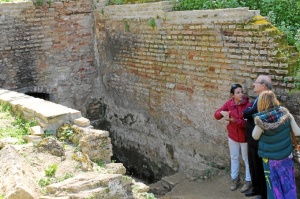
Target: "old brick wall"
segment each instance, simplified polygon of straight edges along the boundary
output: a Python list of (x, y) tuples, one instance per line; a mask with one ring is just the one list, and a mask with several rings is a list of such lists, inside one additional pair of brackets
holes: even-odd
[(73, 1), (56, 1), (50, 4), (46, 4), (42, 6), (35, 5), (31, 2), (17, 3), (0, 3), (0, 66), (1, 70), (0, 79), (0, 87), (21, 92), (29, 92), (46, 93), (50, 94), (50, 100), (70, 107), (75, 108), (84, 112), (84, 105), (91, 93), (92, 83), (97, 73), (94, 62), (93, 15), (91, 1), (77, 0)]
[[(114, 144), (114, 153), (135, 172), (137, 167), (144, 168), (142, 175), (149, 178), (156, 178), (180, 170), (194, 171), (203, 168), (203, 163), (211, 162), (220, 163), (212, 157), (222, 157), (228, 160), (227, 135), (224, 122), (215, 120), (213, 116), (215, 110), (223, 104), (229, 97), (229, 89), (232, 83), (239, 83), (243, 85), (248, 95), (253, 99), (252, 84), (259, 73), (271, 75), (274, 82), (274, 89), (279, 99), (285, 103), (289, 98), (288, 94), (293, 87), (291, 75), (298, 55), (294, 48), (288, 48), (283, 35), (263, 18), (259, 16), (259, 11), (251, 11), (245, 8), (221, 10), (172, 12), (172, 6), (167, 2), (157, 2), (159, 3), (98, 7), (95, 12), (97, 41), (101, 65), (99, 69), (100, 87), (105, 90), (105, 96), (95, 97), (93, 107), (97, 105), (98, 109), (104, 116), (98, 126), (109, 128)], [(145, 173), (148, 169), (153, 172)]]
[(151, 180), (156, 180), (165, 175), (184, 170), (196, 175), (205, 164), (220, 163), (220, 158), (228, 161), (227, 134), (224, 121), (216, 121), (213, 117), (213, 112), (229, 98), (229, 88), (232, 83), (241, 83), (250, 97), (254, 97), (251, 86), (258, 73), (270, 73), (274, 82), (274, 89), (280, 100), (299, 116), (299, 98), (297, 93), (289, 95), (294, 84), (292, 75), (299, 53), (286, 45), (283, 35), (263, 18), (257, 16), (259, 11), (250, 11), (246, 8), (221, 10), (172, 12), (172, 5), (168, 2), (163, 2), (115, 6), (105, 6), (105, 0), (86, 1), (82, 0), (73, 1), (54, 1), (51, 5), (37, 6), (31, 3), (0, 3), (0, 84), (2, 88), (24, 92), (34, 92), (49, 93), (51, 101), (79, 110), (93, 122), (93, 126), (109, 131), (112, 138), (115, 157), (123, 162), (129, 171)]

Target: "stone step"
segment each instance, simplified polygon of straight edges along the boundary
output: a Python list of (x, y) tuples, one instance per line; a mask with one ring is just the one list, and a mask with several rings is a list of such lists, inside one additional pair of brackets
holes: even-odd
[(54, 197), (56, 196), (42, 196), (38, 199), (70, 199), (70, 197), (68, 196)]
[(101, 188), (105, 189), (108, 185), (109, 182), (114, 181), (119, 181), (119, 183), (122, 179), (122, 175), (120, 174), (102, 174), (90, 172), (88, 173), (84, 173), (74, 177), (58, 183), (52, 184), (46, 187), (47, 193), (57, 196), (61, 195), (61, 193), (81, 193), (88, 190), (96, 189)]
[(177, 173), (173, 175), (164, 177), (161, 180), (161, 184), (162, 182), (163, 186), (170, 190), (176, 185), (180, 182), (181, 182), (185, 180), (186, 180), (186, 178), (184, 174), (180, 172)]
[(164, 195), (171, 190), (168, 189), (163, 185), (161, 181), (159, 181), (155, 183), (149, 185), (150, 189), (150, 192), (156, 195), (160, 195), (160, 196)]
[(98, 188), (87, 190), (81, 192), (76, 194), (68, 194), (69, 198), (74, 199), (81, 199), (92, 198), (96, 198), (97, 195), (97, 198), (104, 197), (102, 198), (108, 197), (109, 188), (98, 187)]

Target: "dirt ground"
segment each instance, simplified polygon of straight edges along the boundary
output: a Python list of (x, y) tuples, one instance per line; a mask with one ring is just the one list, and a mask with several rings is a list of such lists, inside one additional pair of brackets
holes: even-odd
[[(228, 173), (224, 173), (217, 176), (213, 176), (211, 179), (207, 179), (201, 182), (199, 181), (194, 181), (184, 180), (177, 184), (171, 191), (167, 193), (163, 196), (158, 197), (158, 199), (243, 199), (247, 198), (239, 189), (235, 191), (230, 191), (230, 177)], [(55, 163), (58, 164), (57, 177), (61, 177), (67, 172), (75, 174), (82, 172), (83, 171), (78, 170), (78, 163), (70, 158), (66, 160), (62, 161), (60, 157), (51, 156), (47, 153), (40, 153), (36, 151), (36, 149), (29, 144), (27, 145), (21, 145), (17, 148), (20, 152), (31, 164), (35, 170), (36, 177), (38, 179), (44, 176), (44, 172), (46, 168)], [(0, 128), (3, 128), (11, 124), (13, 118), (7, 118), (7, 115), (0, 112)], [(71, 153), (75, 150), (71, 147), (67, 147), (66, 150), (67, 153)], [(250, 199), (254, 199), (255, 197), (247, 197)], [(241, 184), (239, 188), (241, 188)]]
[[(192, 182), (187, 180), (182, 182), (178, 184), (173, 188), (171, 192), (168, 193), (164, 196), (158, 198), (160, 199), (244, 199), (246, 198), (244, 194), (240, 192), (240, 189), (242, 185), (235, 191), (231, 191), (230, 188), (230, 177), (227, 175), (220, 175), (222, 176), (217, 176), (212, 179), (209, 179), (202, 182)], [(254, 197), (246, 197), (250, 199), (256, 198)]]
[[(224, 175), (215, 176), (211, 179), (204, 180), (203, 182), (190, 181), (188, 180), (182, 181), (178, 184), (169, 192), (165, 195), (157, 198), (160, 199), (236, 199), (245, 198), (244, 194), (240, 193), (239, 189), (235, 191), (230, 191), (230, 179), (228, 174), (222, 174)], [(31, 163), (32, 167), (35, 171), (37, 179), (44, 177), (44, 173), (45, 169), (54, 163), (58, 165), (58, 169), (56, 175), (57, 177), (61, 177), (67, 172), (71, 173), (76, 174), (83, 171), (77, 170), (77, 162), (71, 159), (69, 159), (62, 161), (60, 157), (53, 156), (48, 153), (41, 153), (37, 151), (30, 143), (25, 145), (20, 145), (16, 147), (21, 154)], [(12, 121), (12, 118), (7, 118), (7, 115), (0, 112), (0, 128), (10, 125)], [(73, 151), (72, 147), (67, 147), (67, 153), (71, 153)]]

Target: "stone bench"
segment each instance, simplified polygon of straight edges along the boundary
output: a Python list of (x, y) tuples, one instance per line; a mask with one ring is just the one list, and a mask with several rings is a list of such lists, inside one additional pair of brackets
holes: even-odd
[(31, 120), (36, 120), (45, 132), (46, 130), (55, 132), (62, 124), (69, 122), (74, 123), (80, 126), (85, 127), (89, 125), (89, 120), (81, 116), (81, 112), (49, 101), (46, 101), (42, 99), (36, 98), (20, 93), (3, 89), (0, 89), (0, 102), (5, 102), (9, 103), (12, 107), (12, 109), (15, 114), (21, 114), (24, 119)]

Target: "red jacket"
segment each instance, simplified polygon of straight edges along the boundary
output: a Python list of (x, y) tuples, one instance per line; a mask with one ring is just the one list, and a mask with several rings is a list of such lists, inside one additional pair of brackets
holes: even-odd
[(251, 103), (249, 102), (247, 97), (244, 97), (242, 103), (238, 105), (234, 102), (233, 98), (229, 100), (220, 108), (215, 112), (214, 117), (218, 120), (220, 120), (223, 116), (219, 113), (222, 111), (230, 111), (229, 115), (230, 119), (232, 116), (235, 120), (235, 122), (230, 122), (227, 124), (228, 136), (228, 137), (237, 142), (246, 142), (245, 128), (245, 124), (246, 122), (243, 117), (243, 112), (247, 107), (251, 106)]

